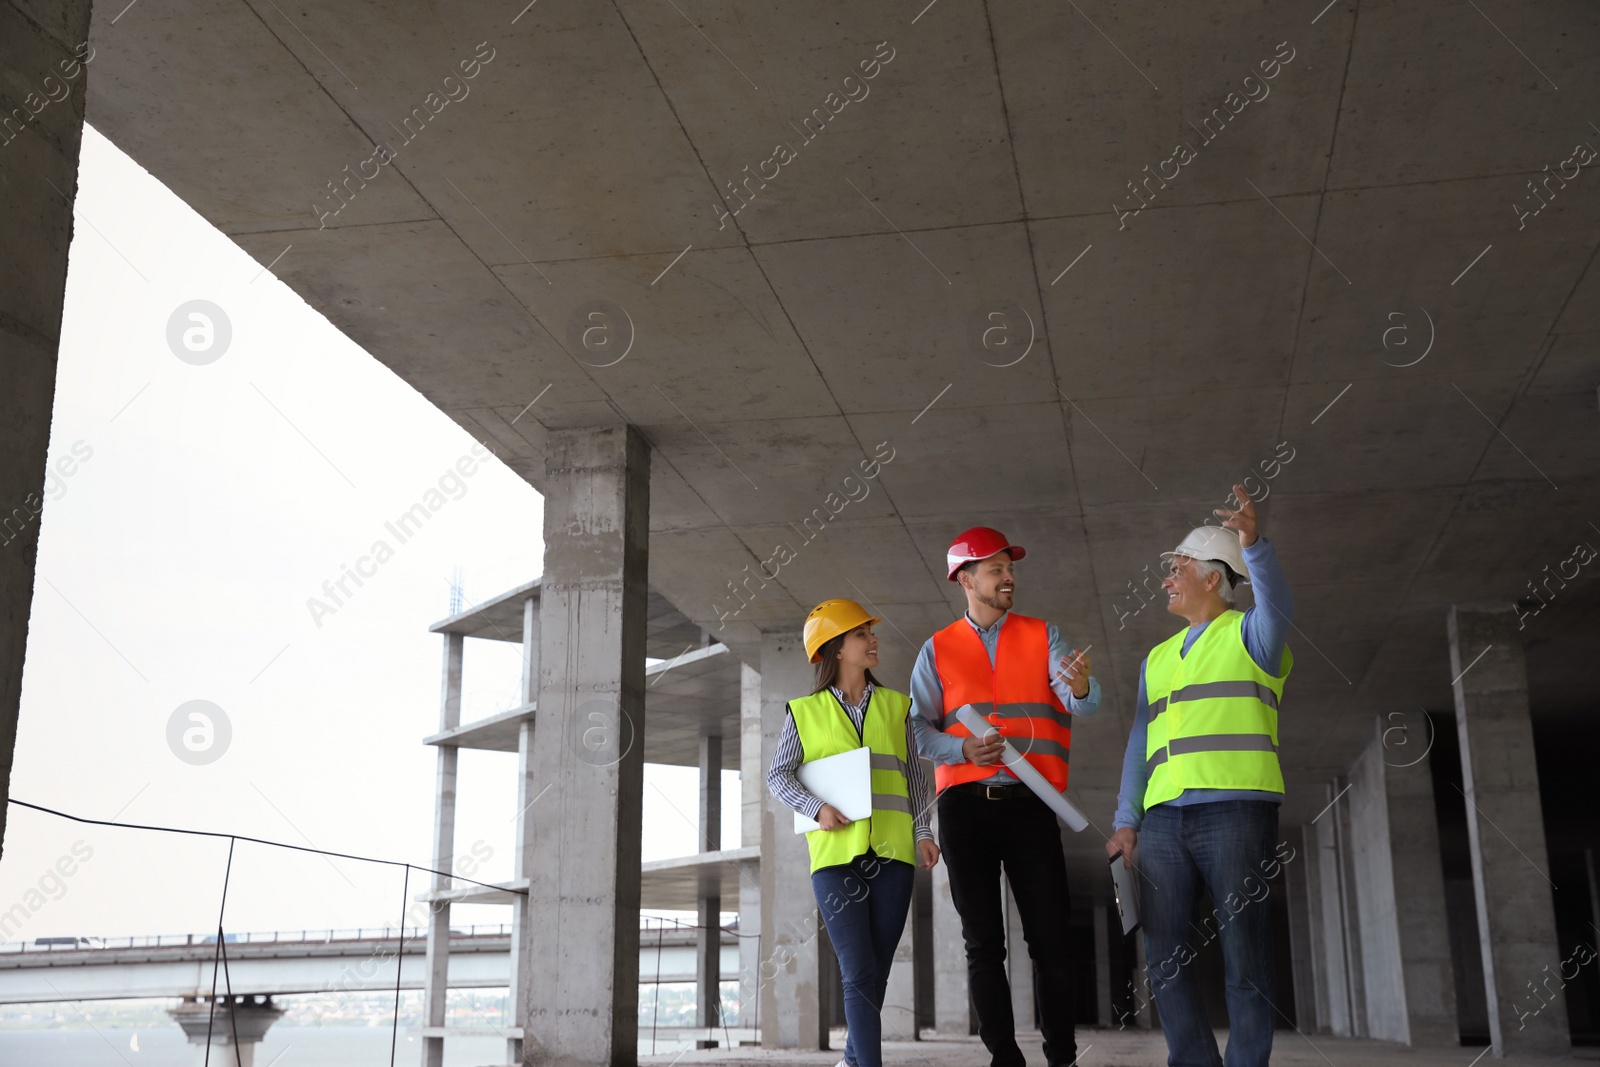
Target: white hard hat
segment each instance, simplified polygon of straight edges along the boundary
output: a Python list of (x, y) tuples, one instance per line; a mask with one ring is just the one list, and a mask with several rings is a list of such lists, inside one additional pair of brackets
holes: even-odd
[(1239, 581), (1248, 582), (1248, 571), (1244, 562), (1238, 534), (1230, 529), (1208, 526), (1193, 529), (1172, 551), (1163, 553), (1163, 557), (1184, 556), (1199, 560), (1222, 562), (1232, 570)]

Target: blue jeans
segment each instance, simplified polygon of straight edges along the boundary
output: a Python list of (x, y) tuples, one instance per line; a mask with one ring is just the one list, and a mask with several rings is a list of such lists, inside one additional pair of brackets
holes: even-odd
[[(1137, 844), (1141, 874), (1141, 903), (1149, 980), (1169, 1050), (1168, 1067), (1267, 1067), (1273, 1041), (1275, 981), (1272, 925), (1268, 903), (1269, 879), (1279, 868), (1275, 855), (1279, 808), (1271, 802), (1242, 800), (1180, 805), (1157, 805), (1146, 813)], [(1226, 998), (1230, 1030), (1225, 1059), (1220, 1055), (1190, 963), (1199, 947), (1219, 936), (1224, 957)], [(1203, 890), (1210, 893), (1213, 910), (1197, 918), (1194, 907)]]
[(907, 862), (883, 859), (870, 850), (847, 864), (822, 868), (812, 873), (813, 891), (840, 966), (843, 981), (847, 1036), (844, 1060), (853, 1067), (881, 1067), (881, 1013), (893, 957), (902, 935), (913, 890), (914, 867)]

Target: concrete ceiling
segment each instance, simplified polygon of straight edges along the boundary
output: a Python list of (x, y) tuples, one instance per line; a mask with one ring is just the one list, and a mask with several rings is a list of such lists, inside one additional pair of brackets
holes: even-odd
[[(1309, 783), (1343, 768), (1386, 710), (1451, 706), (1444, 614), (1451, 602), (1517, 598), (1585, 538), (1600, 548), (1600, 173), (1549, 180), (1540, 214), (1525, 183), (1560, 169), (1581, 141), (1599, 148), (1600, 8), (1587, 4), (1220, 3), (1193, 10), (1125, 3), (827, 2), (783, 6), (684, 0), (292, 4), (260, 0), (145, 0), (95, 11), (88, 119), (344, 331), (539, 487), (550, 429), (635, 423), (653, 443), (650, 583), (692, 621), (752, 663), (761, 631), (792, 630), (818, 599), (852, 595), (884, 614), (886, 676), (903, 683), (917, 644), (960, 610), (941, 564), (951, 534), (985, 521), (1027, 546), (1018, 607), (1053, 619), (1094, 656), (1109, 702), (1074, 745), (1079, 804), (1109, 816), (1140, 657), (1178, 625), (1155, 604), (1135, 614), (1130, 584), (1247, 473), (1283, 454), (1262, 510), (1295, 588), (1297, 633), (1281, 744), (1292, 782)], [(1564, 628), (1538, 620), (1541, 662), (1569, 661), (1596, 638), (1592, 612)], [(728, 586), (782, 542), (797, 555), (739, 611)], [(780, 141), (795, 156), (727, 219), (717, 190), (763, 168)], [(397, 151), (334, 217), (329, 183), (356, 172), (381, 141)], [(1195, 153), (1140, 214), (1128, 183), (1163, 168), (1180, 141)], [(463, 100), (424, 107), (461, 63), (489, 50)], [(612, 348), (584, 348), (580, 333), (596, 300), (611, 303)], [(867, 485), (809, 542), (798, 527), (830, 496)], [(1312, 787), (1292, 788), (1285, 819), (1309, 817), (1325, 800)], [(881, 442), (890, 459), (873, 482), (844, 483)], [(1211, 143), (1196, 126), (1243, 105)], [(829, 123), (810, 141), (797, 128), (816, 107)], [(407, 143), (398, 128), (415, 105), (427, 119)], [(1264, 87), (1245, 77), (1293, 53)], [(869, 82), (844, 78), (892, 49)]]

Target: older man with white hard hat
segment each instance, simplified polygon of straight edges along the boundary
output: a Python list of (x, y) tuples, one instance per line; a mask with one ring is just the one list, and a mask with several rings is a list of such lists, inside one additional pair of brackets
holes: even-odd
[[(1293, 658), (1286, 644), (1294, 605), (1272, 544), (1258, 535), (1256, 511), (1244, 487), (1235, 485), (1238, 510), (1217, 510), (1223, 526), (1196, 528), (1171, 552), (1169, 574), (1163, 582), (1170, 612), (1185, 618), (1189, 626), (1153, 648), (1141, 666), (1134, 723), (1124, 761), (1115, 829), (1106, 851), (1130, 864), (1137, 845), (1148, 974), (1173, 1067), (1266, 1067), (1272, 1047), (1275, 986), (1270, 908), (1259, 902), (1286, 857), (1275, 851), (1284, 784), (1278, 758), (1278, 709)], [(1230, 1032), (1225, 1059), (1220, 1057), (1190, 960), (1210, 937), (1221, 938)], [(1255, 605), (1242, 612), (1233, 607), (1236, 585), (1246, 580), (1253, 588)], [(1204, 889), (1216, 906), (1202, 925), (1193, 924), (1194, 904)]]

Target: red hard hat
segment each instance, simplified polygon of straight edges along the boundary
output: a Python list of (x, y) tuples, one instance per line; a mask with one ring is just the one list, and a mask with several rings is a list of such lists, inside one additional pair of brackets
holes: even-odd
[(958, 535), (952, 542), (947, 552), (948, 579), (956, 582), (956, 572), (967, 562), (984, 559), (1003, 551), (1009, 552), (1013, 561), (1021, 560), (1025, 555), (1025, 550), (1019, 546), (1011, 544), (1003, 534), (992, 528), (980, 526), (971, 528)]

